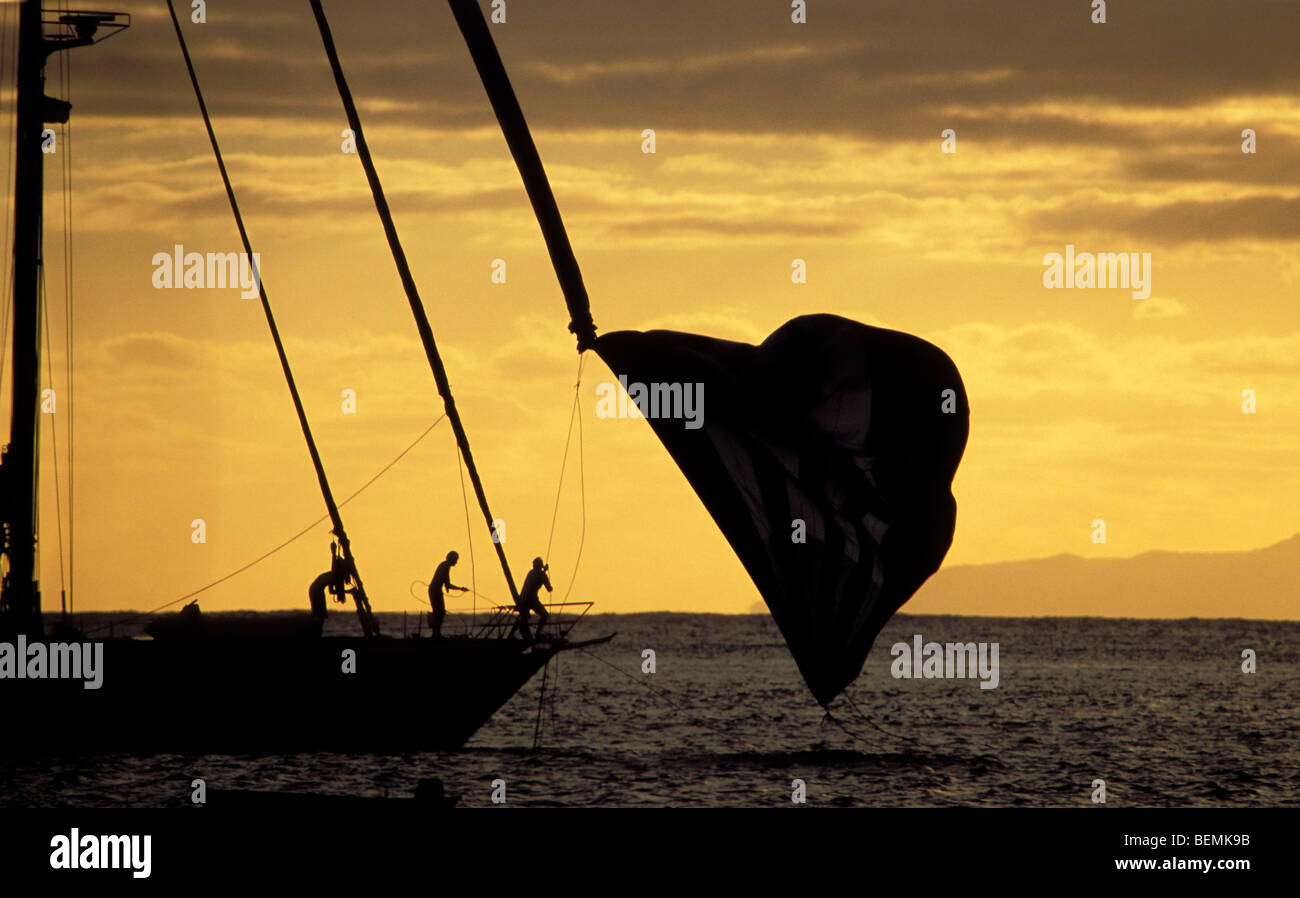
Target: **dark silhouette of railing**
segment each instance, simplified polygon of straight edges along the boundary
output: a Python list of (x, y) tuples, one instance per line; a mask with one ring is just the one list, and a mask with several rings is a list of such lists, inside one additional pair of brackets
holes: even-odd
[[(591, 601), (578, 602), (562, 602), (544, 605), (550, 613), (544, 624), (536, 620), (535, 616), (530, 616), (530, 626), (536, 639), (566, 639), (571, 631), (594, 605)], [(476, 639), (497, 638), (501, 639), (510, 638), (519, 628), (520, 612), (512, 605), (496, 605), (487, 618), (471, 636)], [(580, 611), (568, 612), (554, 609), (580, 608)]]

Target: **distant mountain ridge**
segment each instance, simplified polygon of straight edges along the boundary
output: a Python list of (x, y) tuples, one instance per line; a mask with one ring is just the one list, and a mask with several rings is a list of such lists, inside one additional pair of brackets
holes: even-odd
[(906, 613), (959, 614), (1010, 616), (1089, 616), (1151, 618), (1205, 618), (1300, 619), (1300, 533), (1266, 548), (1239, 552), (1186, 552), (1152, 551), (1128, 558), (1087, 559), (1069, 554), (1029, 560), (946, 567), (933, 576), (901, 610)]

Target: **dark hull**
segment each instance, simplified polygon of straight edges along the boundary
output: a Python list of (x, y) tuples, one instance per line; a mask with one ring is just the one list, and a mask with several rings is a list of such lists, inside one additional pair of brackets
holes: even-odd
[[(229, 636), (195, 639), (105, 639), (102, 688), (86, 690), (80, 680), (0, 679), (0, 709), (12, 738), (0, 739), (1, 751), (91, 754), (117, 752), (288, 753), (321, 751), (395, 753), (458, 749), (557, 652), (554, 646), (527, 647), (519, 640), (451, 638), (443, 640), (346, 637)], [(355, 651), (355, 674), (343, 671), (346, 650)]]

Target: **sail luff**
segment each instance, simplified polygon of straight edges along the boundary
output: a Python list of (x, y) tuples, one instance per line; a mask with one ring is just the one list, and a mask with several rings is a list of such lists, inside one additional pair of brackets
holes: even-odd
[(331, 522), (350, 575), (358, 585), (354, 597), (363, 630), (367, 636), (378, 635), (379, 629), (371, 611), (351, 550), (350, 544), (297, 388), (260, 273), (257, 269), (251, 245), (223, 158), (172, 1), (168, 0), (168, 7), (198, 103), (247, 258), (253, 266), (263, 310), (284, 374)]
[(453, 397), (446, 372), (426, 313), (396, 229), (386, 197), (366, 141), (355, 103), (341, 66), (330, 28), (319, 0), (311, 0), (311, 4), (349, 125), (353, 133), (358, 156), (361, 162), (405, 293), (447, 414), (463, 456), (478, 503), (493, 538), (493, 544), (512, 598), (518, 600), (518, 592), (502, 544), (496, 536), (493, 516), (469, 445), (468, 438)]
[(449, 0), (450, 7), (465, 40), (522, 179), (542, 232), (571, 317), (569, 330), (577, 335), (579, 352), (593, 348), (597, 330), (591, 315), (588, 295), (562, 219), (537, 149), (477, 0)]

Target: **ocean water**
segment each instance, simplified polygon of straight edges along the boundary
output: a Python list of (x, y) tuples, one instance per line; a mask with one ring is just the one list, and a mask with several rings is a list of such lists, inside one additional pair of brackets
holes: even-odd
[[(859, 679), (826, 715), (807, 691), (773, 621), (765, 615), (634, 614), (588, 616), (574, 637), (618, 633), (612, 643), (563, 655), (544, 678), (536, 676), (459, 752), (396, 756), (315, 754), (255, 756), (165, 754), (0, 762), (0, 804), (8, 806), (185, 806), (190, 779), (203, 776), (210, 787), (407, 797), (422, 777), (439, 776), (463, 806), (490, 806), (494, 780), (505, 780), (507, 806), (792, 806), (793, 780), (804, 780), (808, 806), (1092, 806), (1093, 780), (1104, 779), (1108, 806), (1300, 806), (1300, 623), (1220, 620), (1013, 619), (898, 615), (883, 631)], [(999, 643), (999, 686), (985, 690), (977, 679), (895, 679), (890, 672), (890, 646), (919, 634), (928, 641)], [(1256, 652), (1257, 673), (1242, 672), (1242, 650)], [(644, 649), (655, 651), (656, 673), (641, 673)], [(385, 632), (401, 632), (402, 616), (385, 615)], [(420, 695), (412, 691), (412, 713), (418, 713)], [(533, 748), (540, 716), (540, 747)]]

